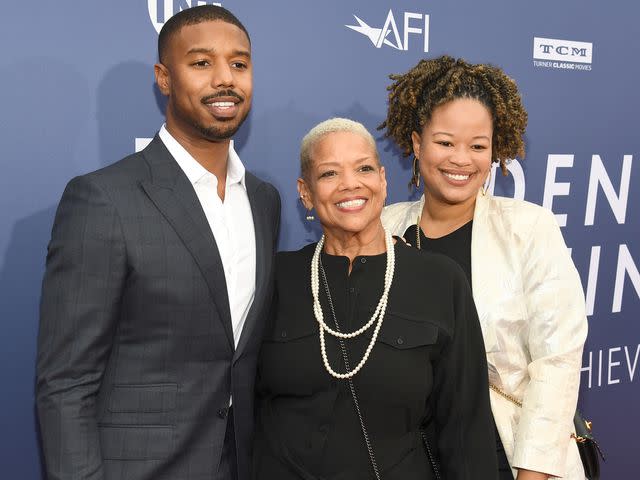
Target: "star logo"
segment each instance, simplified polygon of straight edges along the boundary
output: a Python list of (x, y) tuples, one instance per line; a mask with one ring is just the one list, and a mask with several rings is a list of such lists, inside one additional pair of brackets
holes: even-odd
[(392, 19), (394, 28), (395, 28), (395, 20), (390, 9), (385, 25), (386, 29), (380, 28), (375, 28), (370, 26), (356, 15), (353, 15), (358, 24), (359, 25), (345, 25), (346, 27), (351, 29), (368, 37), (376, 48), (380, 48), (383, 44), (399, 50), (403, 50), (399, 37), (396, 32), (396, 44), (392, 43), (389, 39), (386, 38), (393, 30), (386, 25), (389, 23), (389, 15)]
[(384, 45), (397, 50), (405, 51), (409, 49), (410, 37), (413, 38), (412, 43), (417, 39), (414, 35), (419, 35), (423, 37), (423, 46), (424, 52), (428, 52), (429, 42), (429, 15), (418, 13), (408, 12), (404, 12), (402, 17), (400, 17), (402, 30), (399, 29), (392, 10), (389, 9), (385, 22), (381, 28), (371, 26), (355, 14), (353, 15), (358, 25), (346, 25), (344, 26), (367, 37), (375, 47), (379, 49)]

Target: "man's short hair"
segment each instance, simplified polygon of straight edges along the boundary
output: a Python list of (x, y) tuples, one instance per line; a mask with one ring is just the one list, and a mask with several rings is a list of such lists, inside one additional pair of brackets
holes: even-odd
[(220, 6), (212, 5), (201, 5), (180, 11), (169, 19), (163, 26), (158, 37), (158, 57), (161, 64), (164, 61), (171, 37), (185, 26), (198, 24), (209, 21), (222, 21), (236, 26), (244, 32), (251, 44), (249, 33), (239, 19), (228, 10)]

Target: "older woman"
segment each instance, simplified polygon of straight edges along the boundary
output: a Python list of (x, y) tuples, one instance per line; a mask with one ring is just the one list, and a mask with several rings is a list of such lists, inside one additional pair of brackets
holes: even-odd
[[(383, 126), (407, 156), (413, 153), (415, 157), (411, 183), (417, 185), (424, 179), (424, 196), (417, 202), (392, 205), (384, 211), (383, 222), (392, 233), (402, 235), (417, 248), (446, 254), (462, 266), (470, 282), (483, 331), (489, 367), (492, 409), (500, 440), (498, 444), (501, 478), (546, 479), (551, 476), (572, 479), (585, 478), (575, 443), (571, 438), (573, 418), (578, 395), (581, 355), (587, 329), (581, 283), (552, 212), (527, 202), (491, 197), (483, 186), (490, 174), (492, 162), (498, 162), (505, 173), (507, 159), (524, 154), (523, 136), (527, 119), (516, 85), (501, 69), (487, 65), (474, 65), (445, 56), (431, 60), (423, 60), (406, 74), (392, 76), (387, 119)], [(425, 282), (421, 290), (426, 294), (433, 287)]]
[[(469, 287), (461, 269), (446, 256), (424, 253), (393, 239), (379, 220), (386, 196), (386, 181), (373, 138), (361, 124), (345, 119), (331, 119), (316, 126), (303, 138), (301, 150), (301, 174), (297, 185), (304, 207), (314, 211), (325, 233), (319, 242), (293, 252), (281, 252), (276, 259), (276, 296), (272, 318), (259, 362), (257, 431), (254, 449), (254, 479), (308, 479), (356, 480), (372, 479), (495, 479), (497, 469), (490, 418), (486, 364), (481, 334)], [(424, 425), (430, 425), (433, 436), (424, 444)]]

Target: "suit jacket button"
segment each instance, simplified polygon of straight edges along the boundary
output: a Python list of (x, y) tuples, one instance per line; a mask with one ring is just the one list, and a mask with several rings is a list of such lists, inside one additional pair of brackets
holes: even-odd
[(403, 337), (398, 337), (396, 341), (396, 342), (398, 345), (402, 345), (404, 344), (404, 340)]
[(285, 330), (284, 329), (281, 333), (281, 337), (284, 338), (288, 337), (287, 336), (287, 331)]
[(225, 419), (227, 417), (228, 409), (226, 408), (222, 408), (217, 411), (218, 415), (221, 419)]

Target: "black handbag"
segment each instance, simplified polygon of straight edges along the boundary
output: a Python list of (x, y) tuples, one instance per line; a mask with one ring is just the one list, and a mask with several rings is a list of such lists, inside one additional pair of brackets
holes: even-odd
[[(599, 456), (605, 462), (605, 458), (600, 448), (592, 434), (592, 422), (584, 420), (580, 413), (576, 410), (574, 417), (574, 426), (575, 432), (571, 436), (576, 442), (585, 474), (585, 477), (589, 480), (599, 480), (600, 476)], [(522, 407), (522, 402), (510, 395), (504, 392), (493, 384), (490, 384), (490, 389), (519, 407)]]
[(599, 456), (605, 462), (605, 458), (600, 448), (592, 434), (592, 422), (584, 420), (577, 410), (574, 417), (574, 425), (576, 432), (571, 436), (576, 440), (580, 456), (583, 466), (586, 478), (590, 480), (599, 480), (600, 476), (600, 471)]

